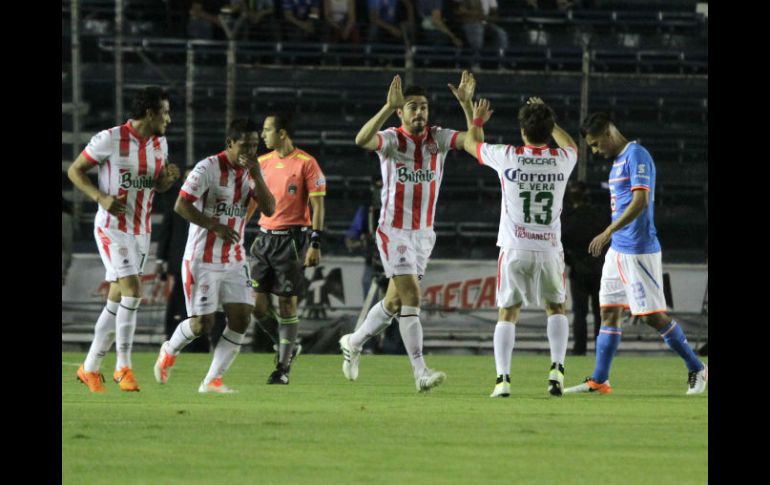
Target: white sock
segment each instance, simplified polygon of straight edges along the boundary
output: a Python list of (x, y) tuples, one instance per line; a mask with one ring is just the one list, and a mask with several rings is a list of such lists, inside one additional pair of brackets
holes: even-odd
[(365, 343), (371, 338), (379, 334), (390, 325), (394, 315), (388, 313), (384, 305), (384, 300), (381, 300), (370, 309), (362, 325), (350, 336), (349, 341), (350, 345), (357, 349), (362, 348)]
[(218, 342), (215, 349), (211, 366), (204, 380), (205, 385), (209, 383), (216, 378), (221, 378), (228, 369), (239, 353), (245, 334), (238, 333), (226, 327), (223, 332), (221, 337)]
[(419, 317), (420, 311), (419, 307), (402, 306), (399, 321), (399, 329), (413, 369), (414, 375), (417, 376), (422, 373), (426, 366), (423, 356), (423, 335), (421, 323)]
[(141, 298), (129, 297), (123, 296), (116, 314), (116, 345), (117, 353), (116, 370), (120, 370), (124, 367), (132, 368), (131, 355), (134, 334), (136, 326), (137, 311), (141, 302)]
[(556, 314), (549, 317), (547, 323), (547, 333), (550, 346), (551, 357), (551, 361), (563, 365), (565, 358), (567, 349), (569, 333), (569, 324), (566, 315)]
[(116, 315), (119, 307), (119, 303), (108, 300), (96, 323), (94, 331), (94, 338), (84, 363), (84, 369), (88, 372), (98, 372), (104, 357), (114, 341), (116, 325)]
[(172, 335), (167, 346), (168, 353), (175, 356), (179, 354), (183, 348), (198, 337), (193, 332), (190, 325), (192, 320), (193, 319), (189, 318), (179, 324)]
[(516, 326), (514, 322), (498, 321), (495, 328), (493, 341), (495, 360), (497, 375), (509, 375), (511, 366), (512, 352), (514, 347)]

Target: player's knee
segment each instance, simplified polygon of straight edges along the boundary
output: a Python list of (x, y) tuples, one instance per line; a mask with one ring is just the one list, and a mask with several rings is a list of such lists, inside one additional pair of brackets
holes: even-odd
[(565, 315), (565, 307), (564, 303), (560, 303), (546, 302), (545, 307), (546, 312), (548, 316), (555, 315)]
[(119, 285), (121, 296), (133, 297), (136, 298), (141, 296), (141, 282), (138, 276), (134, 275), (126, 277), (119, 279)]
[(618, 307), (612, 307), (608, 308), (601, 308), (601, 317), (602, 325), (611, 326), (617, 326), (620, 322), (620, 318), (622, 314), (622, 308)]
[(655, 313), (641, 316), (642, 322), (656, 329), (660, 329), (669, 323), (672, 319), (664, 312)]
[(397, 298), (385, 299), (384, 304), (385, 308), (389, 314), (396, 314), (400, 312), (401, 304), (401, 299)]
[(509, 322), (514, 324), (518, 321), (519, 311), (519, 306), (512, 306), (510, 307), (500, 308), (498, 312), (498, 321)]
[(190, 328), (195, 336), (199, 336), (204, 333), (208, 333), (213, 327), (215, 321), (214, 314), (198, 316), (192, 318), (190, 324)]
[(297, 312), (297, 306), (295, 297), (279, 297), (279, 313), (281, 317), (289, 317), (296, 316)]

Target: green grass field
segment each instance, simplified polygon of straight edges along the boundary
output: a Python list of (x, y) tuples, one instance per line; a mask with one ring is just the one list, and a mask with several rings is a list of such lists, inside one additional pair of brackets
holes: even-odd
[[(241, 354), (223, 380), (241, 393), (230, 395), (199, 395), (196, 390), (210, 363), (210, 355), (182, 354), (166, 386), (156, 384), (151, 373), (156, 353), (134, 353), (134, 370), (142, 389), (140, 393), (122, 393), (111, 380), (114, 352), (104, 360), (107, 394), (93, 395), (75, 379), (76, 366), (86, 354), (62, 352), (62, 484), (71, 484), (397, 484), (705, 484), (708, 480), (708, 395), (686, 396), (686, 370), (678, 357), (626, 357), (620, 354), (613, 363), (613, 395), (574, 394), (555, 399), (546, 393), (549, 356), (513, 356), (511, 398), (489, 399), (495, 381), (493, 356), (427, 356), (428, 365), (449, 374), (445, 384), (427, 394), (416, 393), (407, 356), (363, 356), (358, 382), (347, 382), (341, 374), (341, 355), (301, 355), (293, 368), (290, 386), (269, 386), (264, 383), (273, 367), (272, 354)], [(575, 385), (593, 370), (594, 357), (567, 357), (566, 385)]]

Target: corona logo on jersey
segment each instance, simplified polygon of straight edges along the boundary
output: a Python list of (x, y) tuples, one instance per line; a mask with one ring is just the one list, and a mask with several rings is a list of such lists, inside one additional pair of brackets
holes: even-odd
[(408, 182), (414, 183), (429, 182), (435, 179), (435, 170), (426, 169), (412, 170), (405, 166), (398, 167), (398, 183), (404, 184)]
[(565, 180), (563, 173), (553, 174), (555, 173), (526, 173), (519, 169), (508, 168), (504, 172), (505, 178), (512, 182), (525, 182), (548, 183)]
[(224, 215), (232, 217), (245, 217), (247, 213), (247, 209), (245, 206), (238, 204), (230, 204), (223, 202), (218, 202), (215, 209), (215, 216), (219, 217), (220, 216)]
[(154, 183), (153, 177), (150, 175), (133, 177), (131, 172), (125, 171), (121, 171), (120, 186), (121, 188), (126, 190), (130, 188), (139, 189), (148, 189), (153, 187)]

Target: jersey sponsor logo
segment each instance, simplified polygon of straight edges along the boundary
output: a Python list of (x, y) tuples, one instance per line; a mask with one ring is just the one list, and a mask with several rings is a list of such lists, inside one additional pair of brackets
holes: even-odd
[(122, 170), (120, 178), (120, 187), (123, 189), (127, 189), (131, 188), (138, 189), (147, 189), (152, 188), (154, 183), (152, 175), (140, 176), (132, 176), (131, 172), (125, 171), (124, 173)]
[(539, 233), (528, 231), (526, 227), (518, 225), (514, 225), (515, 237), (521, 239), (525, 239), (547, 241), (555, 241), (556, 237), (554, 233), (548, 232), (543, 233)]
[(417, 183), (433, 181), (436, 175), (434, 170), (426, 169), (412, 170), (405, 166), (398, 167), (398, 183), (405, 184), (406, 182)]
[(247, 213), (247, 208), (242, 205), (238, 204), (228, 204), (224, 202), (218, 202), (215, 209), (215, 216), (219, 217), (220, 216), (224, 215), (232, 217), (244, 217)]
[(637, 174), (644, 174), (646, 170), (645, 164), (639, 164), (637, 170)]
[(562, 173), (555, 174), (551, 173), (527, 173), (519, 169), (508, 168), (504, 172), (505, 178), (512, 182), (528, 182), (547, 183), (551, 182), (564, 181), (564, 174)]
[(518, 162), (523, 165), (550, 165), (557, 166), (556, 158), (529, 157), (521, 156), (516, 158), (518, 158)]
[(325, 184), (326, 182), (324, 177), (320, 177), (322, 178), (317, 179), (315, 183), (316, 188), (317, 187), (321, 187), (320, 186)]

